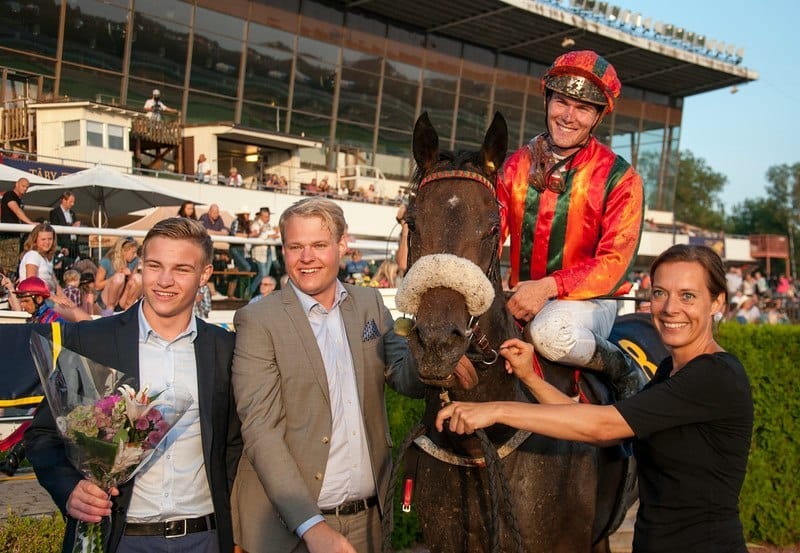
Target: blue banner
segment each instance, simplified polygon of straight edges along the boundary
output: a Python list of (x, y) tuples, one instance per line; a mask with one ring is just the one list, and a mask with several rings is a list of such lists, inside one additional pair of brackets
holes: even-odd
[(42, 162), (17, 158), (12, 158), (7, 156), (3, 156), (2, 163), (8, 166), (31, 173), (46, 179), (53, 180), (61, 176), (77, 172), (83, 170), (83, 168)]

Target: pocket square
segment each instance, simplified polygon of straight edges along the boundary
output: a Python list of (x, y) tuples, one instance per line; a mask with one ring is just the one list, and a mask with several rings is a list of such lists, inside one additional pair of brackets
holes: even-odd
[(370, 319), (365, 325), (362, 334), (362, 342), (367, 342), (381, 337), (380, 331), (374, 319)]

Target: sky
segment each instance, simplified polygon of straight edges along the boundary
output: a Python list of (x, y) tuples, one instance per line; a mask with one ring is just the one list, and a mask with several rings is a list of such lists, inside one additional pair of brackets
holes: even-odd
[(740, 86), (734, 95), (729, 88), (688, 97), (684, 101), (680, 146), (680, 150), (689, 150), (697, 157), (703, 158), (711, 169), (727, 177), (727, 184), (720, 196), (727, 214), (731, 214), (731, 208), (749, 198), (765, 197), (766, 173), (770, 166), (800, 162), (800, 60), (797, 55), (797, 45), (791, 37), (798, 36), (797, 23), (800, 18), (800, 3), (795, 0), (765, 0), (761, 2), (740, 0), (612, 0), (611, 4), (639, 13), (656, 21), (662, 21), (728, 44), (744, 47), (743, 66), (759, 74), (756, 81)]

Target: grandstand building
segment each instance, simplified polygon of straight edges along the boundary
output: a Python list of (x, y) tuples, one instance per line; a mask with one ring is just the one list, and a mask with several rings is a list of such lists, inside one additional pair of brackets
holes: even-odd
[[(681, 29), (622, 7), (593, 0), (329, 0), (195, 0), (33, 0), (0, 2), (0, 63), (3, 101), (0, 134), (7, 162), (35, 172), (37, 164), (77, 166), (115, 158), (122, 170), (157, 170), (193, 176), (199, 153), (206, 155), (213, 169), (212, 185), (234, 165), (250, 184), (248, 190), (197, 189), (200, 201), (226, 200), (255, 206), (281, 202), (263, 186), (270, 174), (285, 176), (292, 191), (312, 178), (328, 177), (340, 191), (352, 192), (375, 183), (378, 198), (395, 199), (411, 173), (410, 136), (416, 116), (427, 111), (448, 149), (477, 148), (494, 112), (501, 111), (509, 123), (510, 147), (517, 148), (545, 128), (540, 78), (553, 59), (569, 49), (594, 49), (614, 64), (623, 83), (622, 101), (597, 131), (598, 137), (635, 165), (645, 180), (649, 227), (642, 244), (642, 255), (652, 256), (674, 241), (689, 241), (689, 234), (675, 227), (672, 218), (683, 103), (688, 96), (754, 81), (758, 76), (742, 64), (743, 51), (701, 35), (702, 29)], [(395, 208), (375, 205), (386, 210), (386, 228), (375, 228), (375, 215), (351, 223), (351, 231), (365, 238), (389, 236)], [(157, 123), (145, 122), (142, 107), (157, 87), (165, 104), (180, 112)], [(728, 259), (750, 259), (748, 241), (722, 237)], [(177, 181), (174, 186), (200, 186)]]

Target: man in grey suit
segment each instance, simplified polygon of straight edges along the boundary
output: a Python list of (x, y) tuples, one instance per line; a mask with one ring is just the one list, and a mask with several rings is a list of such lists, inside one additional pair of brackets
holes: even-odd
[(337, 277), (340, 260), (347, 250), (344, 215), (340, 207), (330, 200), (314, 197), (299, 201), (284, 211), (279, 221), (287, 273), (291, 279), (288, 286), (237, 312), (234, 321), (237, 331), (232, 380), (237, 409), (241, 419), (244, 450), (233, 491), (234, 530), (236, 542), (249, 553), (325, 552), (380, 552), (382, 519), (393, 507), (383, 502), (390, 481), (391, 447), (384, 397), (385, 382), (404, 394), (422, 398), (423, 391), (404, 339), (393, 333), (393, 320), (376, 289), (341, 284)]

